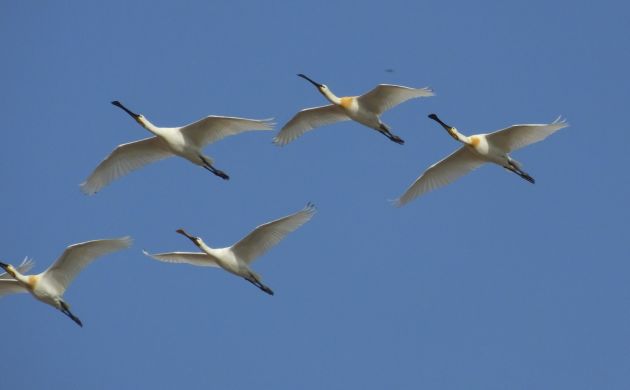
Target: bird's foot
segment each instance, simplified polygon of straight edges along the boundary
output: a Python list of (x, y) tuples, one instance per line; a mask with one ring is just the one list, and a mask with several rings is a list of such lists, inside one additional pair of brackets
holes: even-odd
[(225, 180), (229, 180), (230, 178), (226, 173), (220, 170), (215, 169), (213, 172), (215, 175)]
[(270, 288), (266, 286), (261, 284), (259, 287), (261, 290), (270, 295), (274, 295), (274, 293)]
[(400, 145), (402, 145), (406, 142), (398, 136), (391, 134), (388, 136), (390, 140)]
[(533, 184), (535, 184), (535, 179), (533, 178), (529, 175), (527, 173), (521, 172), (520, 176), (527, 181)]

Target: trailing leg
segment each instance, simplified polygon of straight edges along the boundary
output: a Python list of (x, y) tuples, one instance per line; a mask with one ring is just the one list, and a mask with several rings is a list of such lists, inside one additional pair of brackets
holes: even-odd
[(79, 318), (72, 314), (68, 306), (65, 302), (62, 301), (60, 302), (61, 306), (61, 312), (68, 316), (71, 319), (80, 326), (83, 327), (82, 323)]
[(210, 163), (204, 156), (201, 155), (199, 156), (203, 163), (203, 167), (217, 176), (218, 176), (225, 180), (229, 180), (229, 176), (224, 172), (213, 167)]
[(391, 133), (390, 129), (385, 124), (381, 123), (379, 128), (379, 132), (380, 132), (394, 142), (401, 145), (404, 144), (404, 140), (397, 136)]

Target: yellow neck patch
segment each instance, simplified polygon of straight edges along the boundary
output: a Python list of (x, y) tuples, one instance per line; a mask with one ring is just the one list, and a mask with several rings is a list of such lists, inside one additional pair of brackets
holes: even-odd
[(479, 137), (473, 136), (474, 137), (470, 137), (470, 143), (472, 146), (476, 146), (479, 145), (480, 141)]
[(39, 279), (37, 276), (33, 275), (30, 275), (27, 280), (27, 284), (28, 286), (31, 290), (35, 288), (36, 284), (37, 284)]
[(340, 105), (344, 108), (349, 109), (352, 104), (354, 100), (354, 97), (343, 97), (339, 99), (341, 100)]

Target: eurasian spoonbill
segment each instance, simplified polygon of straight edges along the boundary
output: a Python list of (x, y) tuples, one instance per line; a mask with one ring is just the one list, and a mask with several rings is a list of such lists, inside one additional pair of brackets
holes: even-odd
[(401, 138), (391, 133), (390, 128), (380, 120), (380, 114), (412, 98), (433, 96), (434, 94), (430, 88), (413, 88), (402, 86), (383, 84), (378, 85), (370, 91), (360, 96), (338, 97), (332, 93), (327, 86), (316, 82), (302, 74), (297, 75), (312, 83), (332, 104), (319, 107), (304, 109), (299, 112), (285, 125), (274, 139), (274, 143), (278, 145), (285, 145), (312, 129), (322, 126), (342, 121), (353, 120), (379, 132), (398, 144), (405, 143)]
[[(34, 275), (25, 275), (21, 272), (28, 272), (23, 269), (13, 267), (12, 265), (0, 262), (0, 266), (15, 280), (3, 280), (1, 285), (8, 286), (0, 289), (0, 295), (12, 293), (29, 292), (37, 299), (58, 309), (80, 326), (83, 326), (81, 321), (70, 310), (69, 306), (62, 297), (68, 286), (83, 268), (98, 257), (129, 247), (132, 242), (131, 237), (122, 237), (124, 238), (94, 240), (75, 244), (67, 247), (61, 256), (44, 272)], [(21, 267), (25, 266), (23, 261)], [(31, 267), (29, 263), (27, 269)]]
[(220, 267), (231, 273), (242, 277), (268, 294), (273, 295), (273, 291), (261, 282), (261, 277), (250, 268), (250, 264), (285, 237), (289, 233), (293, 231), (311, 219), (317, 209), (310, 202), (304, 209), (288, 216), (266, 223), (257, 227), (245, 237), (230, 247), (220, 248), (211, 248), (199, 237), (192, 236), (182, 229), (178, 229), (176, 232), (185, 236), (204, 252), (177, 252), (150, 254), (145, 251), (144, 254), (160, 261), (176, 263), (186, 263), (198, 266), (211, 267)]
[(485, 163), (489, 162), (497, 164), (532, 183), (536, 182), (531, 176), (522, 170), (521, 164), (509, 156), (509, 153), (531, 144), (541, 141), (558, 130), (568, 126), (565, 120), (557, 119), (549, 124), (529, 124), (513, 125), (507, 128), (488, 134), (480, 134), (468, 136), (459, 133), (457, 129), (446, 124), (433, 113), (428, 117), (436, 121), (456, 140), (465, 144), (447, 157), (429, 167), (405, 192), (396, 202), (397, 206), (402, 206), (417, 197), (427, 192), (448, 184)]
[(126, 174), (147, 164), (175, 155), (182, 157), (224, 179), (230, 179), (226, 173), (217, 169), (212, 165), (213, 161), (210, 157), (203, 155), (202, 148), (225, 137), (253, 130), (272, 130), (274, 124), (271, 119), (259, 120), (220, 116), (209, 116), (195, 122), (182, 127), (157, 127), (144, 117), (129, 110), (118, 101), (113, 101), (112, 104), (124, 110), (143, 127), (155, 135), (151, 137), (137, 141), (120, 145), (101, 162), (85, 182), (80, 185), (85, 194), (94, 194), (114, 180)]

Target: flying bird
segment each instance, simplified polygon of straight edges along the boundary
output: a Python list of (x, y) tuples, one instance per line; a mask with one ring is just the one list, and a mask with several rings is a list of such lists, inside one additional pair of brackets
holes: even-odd
[(176, 232), (183, 235), (192, 241), (203, 252), (177, 252), (150, 254), (145, 251), (144, 254), (159, 261), (177, 263), (188, 263), (196, 266), (213, 267), (219, 267), (235, 275), (242, 277), (269, 295), (274, 295), (273, 291), (261, 282), (261, 277), (250, 268), (251, 263), (280, 241), (289, 233), (295, 230), (311, 219), (317, 209), (310, 202), (304, 209), (288, 216), (266, 223), (257, 227), (245, 237), (230, 247), (220, 248), (211, 248), (199, 237), (192, 236), (182, 229), (178, 229)]
[(488, 162), (497, 164), (519, 176), (530, 183), (535, 183), (534, 179), (528, 174), (522, 170), (522, 165), (511, 157), (509, 153), (531, 144), (541, 141), (560, 129), (567, 127), (568, 123), (560, 118), (549, 124), (529, 124), (513, 125), (507, 128), (488, 134), (481, 134), (466, 136), (462, 134), (455, 128), (446, 124), (434, 114), (430, 114), (429, 118), (437, 122), (456, 140), (464, 144), (464, 145), (447, 157), (429, 167), (405, 192), (396, 202), (397, 206), (402, 206), (417, 197), (425, 193), (448, 184), (482, 165)]
[(308, 131), (318, 127), (342, 121), (353, 120), (373, 129), (388, 137), (392, 141), (399, 144), (405, 144), (401, 138), (391, 133), (390, 128), (380, 120), (380, 114), (412, 98), (434, 96), (433, 91), (429, 88), (413, 88), (402, 86), (383, 84), (378, 85), (370, 91), (360, 96), (338, 97), (332, 93), (326, 85), (318, 83), (303, 74), (298, 75), (313, 84), (322, 95), (333, 104), (324, 106), (304, 109), (297, 113), (281, 130), (274, 139), (274, 143), (282, 146), (294, 140)]
[(0, 280), (0, 296), (13, 293), (29, 292), (37, 299), (56, 308), (71, 319), (82, 328), (82, 322), (70, 311), (70, 307), (63, 298), (63, 294), (72, 281), (84, 267), (100, 256), (129, 247), (132, 242), (131, 237), (122, 237), (124, 238), (94, 240), (76, 244), (69, 246), (57, 260), (44, 272), (34, 275), (24, 275), (33, 264), (29, 261), (24, 262), (17, 268), (9, 264), (0, 262), (0, 266), (13, 278)]
[(137, 114), (128, 109), (120, 101), (113, 101), (112, 104), (122, 109), (144, 128), (155, 135), (141, 140), (120, 145), (98, 165), (91, 175), (81, 185), (82, 191), (90, 195), (94, 194), (114, 180), (130, 172), (150, 163), (176, 155), (184, 158), (226, 180), (230, 178), (227, 174), (213, 166), (213, 160), (202, 153), (202, 148), (225, 137), (253, 130), (272, 130), (274, 123), (269, 119), (260, 120), (221, 116), (209, 116), (182, 127), (157, 127), (142, 115)]

